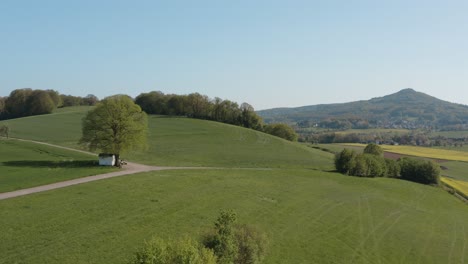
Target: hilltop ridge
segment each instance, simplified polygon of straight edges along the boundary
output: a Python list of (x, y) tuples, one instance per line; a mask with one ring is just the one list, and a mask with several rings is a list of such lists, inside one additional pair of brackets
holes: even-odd
[(429, 128), (459, 129), (465, 127), (468, 123), (468, 106), (445, 101), (410, 88), (406, 88), (395, 93), (381, 97), (346, 103), (312, 105), (293, 108), (274, 108), (256, 112), (267, 122), (284, 122), (296, 125), (300, 127), (321, 126), (320, 127), (341, 129), (350, 128), (369, 128), (373, 127), (386, 128), (405, 128), (409, 129), (420, 128)]

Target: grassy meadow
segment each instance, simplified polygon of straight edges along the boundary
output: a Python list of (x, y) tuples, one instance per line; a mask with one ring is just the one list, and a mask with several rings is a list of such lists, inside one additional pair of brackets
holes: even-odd
[(17, 140), (0, 140), (0, 192), (6, 192), (72, 179), (109, 172), (115, 169), (96, 166), (97, 158), (90, 155), (34, 143), (17, 141)]
[[(309, 168), (318, 168), (326, 170), (333, 170), (332, 154), (313, 149), (298, 143), (294, 143), (256, 131), (235, 126), (209, 121), (177, 117), (149, 116), (149, 128), (148, 145), (146, 151), (138, 151), (121, 155), (124, 159), (151, 165), (168, 166), (248, 167)], [(41, 141), (69, 147), (79, 148), (78, 141), (81, 136), (81, 120), (90, 107), (80, 107), (67, 110), (65, 108), (54, 114), (8, 120), (11, 131), (11, 136), (21, 138)]]
[(245, 170), (225, 170), (164, 171), (125, 176), (17, 198), (0, 201), (0, 231), (3, 241), (0, 245), (1, 263), (125, 263), (135, 250), (143, 245), (143, 240), (156, 236), (164, 238), (188, 235), (196, 238), (211, 227), (221, 208), (237, 210), (239, 222), (256, 226), (268, 234), (270, 243), (265, 263), (464, 263), (468, 258), (467, 242), (468, 238), (468, 211), (465, 204), (441, 189), (404, 181), (382, 178), (365, 178), (347, 177), (340, 174), (301, 169)]
[[(468, 211), (465, 204), (442, 189), (395, 179), (349, 177), (333, 172), (333, 154), (302, 144), (289, 142), (260, 132), (214, 122), (184, 118), (150, 116), (148, 146), (146, 150), (123, 155), (125, 159), (148, 164), (167, 166), (196, 166), (219, 167), (218, 169), (159, 171), (118, 177), (0, 201), (0, 232), (2, 239), (0, 246), (0, 263), (125, 263), (144, 242), (154, 236), (169, 238), (187, 235), (197, 238), (211, 227), (221, 209), (234, 209), (238, 214), (239, 222), (255, 226), (266, 233), (270, 240), (265, 263), (464, 263), (468, 261)], [(90, 156), (38, 144), (9, 140), (0, 142), (0, 180), (13, 186), (25, 186), (38, 183), (38, 179), (56, 181), (50, 171), (60, 171), (66, 177), (92, 168), (54, 165), (83, 160), (85, 164)], [(9, 120), (12, 136), (75, 147), (81, 134), (81, 119), (89, 108), (60, 109), (56, 114)], [(454, 163), (458, 170), (450, 172), (462, 174), (464, 163)]]

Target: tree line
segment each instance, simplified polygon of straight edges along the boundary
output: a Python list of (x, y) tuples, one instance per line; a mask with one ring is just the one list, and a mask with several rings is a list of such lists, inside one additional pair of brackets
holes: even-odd
[(187, 95), (165, 94), (159, 91), (153, 91), (148, 93), (142, 93), (135, 98), (135, 103), (139, 105), (146, 113), (151, 114), (183, 116), (200, 119), (211, 120), (243, 127), (265, 132), (291, 141), (297, 140), (297, 135), (291, 127), (285, 124), (280, 123), (268, 124), (264, 124), (262, 118), (258, 115), (250, 104), (246, 103), (239, 104), (229, 100), (224, 100), (217, 97), (212, 99), (207, 96), (196, 93), (192, 93)]
[(386, 177), (397, 178), (420, 183), (438, 185), (440, 184), (440, 167), (432, 161), (426, 161), (418, 159), (414, 159), (405, 157), (397, 160), (388, 159), (383, 157), (383, 149), (374, 143), (367, 145), (363, 152), (359, 154), (352, 150), (346, 149), (336, 154), (335, 159), (335, 166), (337, 171), (346, 175), (364, 177)]
[(94, 105), (99, 101), (97, 97), (93, 95), (89, 95), (85, 97), (81, 97), (68, 95), (62, 95), (58, 92), (54, 90), (41, 90), (37, 89), (35, 90), (29, 88), (17, 89), (12, 91), (8, 97), (0, 97), (0, 119), (5, 119), (16, 118), (35, 115), (48, 114), (58, 107), (85, 105)]

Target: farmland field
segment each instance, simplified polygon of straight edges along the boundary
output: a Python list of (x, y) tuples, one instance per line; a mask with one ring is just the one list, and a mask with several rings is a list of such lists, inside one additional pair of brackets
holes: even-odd
[(450, 186), (456, 190), (464, 194), (464, 196), (468, 198), (468, 182), (466, 181), (462, 181), (444, 177), (440, 180), (446, 184)]
[[(444, 160), (460, 161), (464, 161), (468, 162), (468, 156), (465, 152), (461, 151), (438, 149), (426, 147), (406, 146), (402, 145), (398, 146), (388, 145), (381, 145), (385, 152), (391, 152), (404, 155), (419, 157), (424, 157), (433, 159)], [(356, 144), (341, 144), (345, 146), (358, 147), (366, 147), (362, 144)]]
[(0, 231), (3, 241), (0, 245), (1, 263), (124, 263), (143, 242), (153, 236), (172, 238), (187, 234), (196, 239), (211, 226), (220, 209), (234, 209), (238, 214), (239, 222), (253, 225), (267, 233), (270, 243), (265, 263), (464, 263), (468, 258), (467, 242), (468, 236), (468, 211), (465, 204), (441, 189), (404, 181), (382, 178), (365, 178), (347, 177), (339, 174), (308, 170), (233, 170), (162, 171), (115, 178), (13, 199), (0, 201)]
[(6, 192), (61, 181), (113, 171), (115, 169), (96, 166), (97, 161), (97, 157), (81, 153), (76, 152), (29, 142), (22, 142), (14, 140), (0, 140), (0, 192)]

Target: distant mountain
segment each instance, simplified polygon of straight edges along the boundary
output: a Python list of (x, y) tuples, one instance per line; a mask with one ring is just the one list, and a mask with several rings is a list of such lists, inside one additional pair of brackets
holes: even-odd
[(331, 104), (315, 105), (292, 108), (275, 108), (256, 112), (267, 122), (283, 122), (295, 124), (299, 127), (308, 127), (317, 126), (329, 128), (343, 129), (348, 128), (366, 128), (373, 127), (396, 128), (435, 128), (456, 129), (465, 128), (468, 123), (468, 106), (464, 105), (447, 102), (409, 88), (393, 94), (368, 100), (337, 104)]

